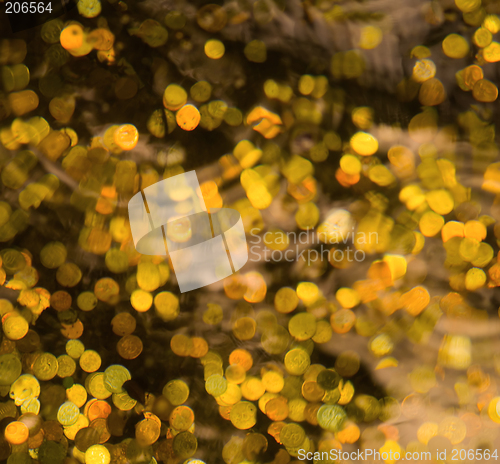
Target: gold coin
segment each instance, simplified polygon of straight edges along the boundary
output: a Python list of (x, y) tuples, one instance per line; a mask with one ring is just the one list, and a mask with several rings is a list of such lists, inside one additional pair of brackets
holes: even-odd
[(55, 292), (51, 295), (50, 300), (51, 307), (58, 311), (66, 311), (71, 307), (72, 299), (71, 295), (68, 292), (60, 290)]
[(205, 388), (208, 393), (215, 397), (222, 395), (226, 391), (227, 387), (227, 381), (222, 375), (218, 374), (214, 374), (207, 378), (205, 385)]
[(186, 22), (186, 19), (182, 12), (173, 10), (168, 13), (167, 14), (164, 21), (167, 26), (171, 29), (176, 30), (181, 29), (185, 26)]
[(448, 57), (457, 59), (465, 57), (469, 51), (469, 44), (465, 38), (458, 34), (452, 33), (447, 36), (443, 41), (442, 46), (444, 52)]
[(200, 358), (204, 356), (208, 353), (209, 349), (207, 341), (201, 337), (192, 337), (191, 340), (192, 344), (192, 348), (190, 354), (191, 357), (196, 358)]
[(110, 365), (104, 372), (104, 379), (103, 379), (106, 389), (112, 393), (119, 393), (123, 391), (122, 387), (125, 382), (131, 379), (131, 375), (128, 369), (121, 365)]
[(230, 412), (230, 421), (237, 429), (244, 430), (251, 428), (256, 424), (256, 407), (253, 403), (246, 401), (241, 401), (234, 405)]
[(129, 396), (126, 392), (122, 392), (120, 393), (113, 393), (112, 396), (112, 400), (114, 405), (119, 409), (123, 411), (128, 411), (135, 407), (137, 403), (137, 401)]
[(58, 364), (57, 360), (53, 354), (49, 353), (42, 353), (36, 360), (33, 366), (33, 372), (36, 377), (40, 380), (46, 381), (51, 379), (55, 377), (58, 371)]
[(56, 279), (61, 286), (68, 287), (73, 287), (77, 285), (80, 281), (82, 277), (82, 273), (76, 264), (66, 262), (61, 265), (57, 270), (56, 275)]
[(102, 301), (106, 302), (111, 300), (118, 295), (119, 291), (119, 286), (116, 281), (111, 278), (102, 278), (96, 282), (94, 289), (94, 293), (97, 298)]
[(183, 381), (179, 379), (175, 379), (168, 382), (163, 389), (162, 393), (172, 405), (177, 406), (182, 404), (186, 402), (189, 396), (189, 388), (187, 384)]
[(171, 427), (178, 431), (187, 431), (193, 425), (195, 417), (192, 409), (187, 406), (179, 406), (174, 409), (170, 415), (169, 420)]
[(87, 399), (87, 390), (81, 384), (75, 384), (66, 390), (66, 396), (69, 401), (73, 403), (78, 407), (83, 407)]
[(9, 397), (14, 400), (15, 405), (19, 406), (27, 400), (31, 398), (37, 398), (40, 394), (40, 384), (37, 378), (32, 375), (28, 374), (22, 374), (11, 384), (10, 388)]
[(266, 391), (273, 393), (279, 393), (283, 389), (284, 385), (284, 379), (282, 373), (272, 370), (266, 372), (262, 377), (262, 383)]
[(123, 312), (116, 315), (111, 321), (112, 329), (115, 334), (119, 336), (124, 336), (129, 335), (133, 333), (136, 327), (136, 320), (132, 314), (125, 312)]
[(19, 357), (11, 353), (9, 354), (0, 354), (0, 386), (9, 386), (15, 382), (18, 379), (22, 372), (22, 365)]
[(126, 335), (119, 340), (117, 344), (117, 350), (119, 355), (123, 358), (128, 360), (137, 358), (141, 353), (143, 349), (143, 344), (140, 338), (134, 335)]
[(79, 414), (77, 418), (76, 422), (69, 426), (65, 426), (64, 429), (64, 434), (66, 438), (70, 440), (74, 440), (78, 432), (89, 425), (89, 419), (82, 414)]
[(241, 365), (245, 371), (249, 371), (253, 364), (253, 359), (251, 355), (247, 350), (241, 349), (236, 349), (231, 352), (229, 358), (229, 364), (237, 364)]
[(207, 308), (203, 314), (203, 320), (206, 324), (215, 325), (221, 322), (223, 318), (223, 312), (221, 306), (217, 304), (208, 303)]
[(25, 318), (16, 312), (12, 312), (6, 314), (2, 319), (2, 327), (5, 334), (8, 339), (13, 340), (20, 340), (28, 333), (29, 329), (29, 325)]
[(86, 464), (109, 464), (111, 461), (111, 455), (108, 449), (104, 446), (100, 444), (96, 444), (89, 447), (85, 452), (84, 458)]
[(265, 436), (259, 433), (248, 433), (245, 439), (242, 446), (242, 450), (244, 455), (249, 461), (253, 462), (257, 460), (258, 456), (266, 451), (268, 447), (268, 442)]
[(286, 398), (282, 396), (278, 396), (269, 400), (265, 405), (265, 413), (271, 420), (276, 421), (281, 421), (285, 420), (288, 416), (289, 412), (288, 403)]
[(203, 29), (207, 31), (212, 33), (217, 32), (223, 29), (227, 22), (227, 14), (224, 8), (218, 5), (214, 4), (207, 4), (198, 10), (196, 17), (198, 25)]
[(286, 353), (284, 362), (286, 370), (292, 375), (301, 375), (306, 371), (310, 364), (310, 359), (308, 353), (304, 350), (300, 348), (296, 348), (289, 351)]
[(242, 384), (241, 387), (241, 392), (244, 398), (249, 400), (254, 401), (258, 400), (266, 391), (264, 386), (261, 380), (256, 377), (248, 376)]
[(104, 373), (100, 372), (94, 372), (89, 375), (85, 380), (85, 384), (88, 391), (92, 396), (100, 400), (106, 399), (111, 396), (112, 392), (109, 391), (104, 381)]
[(150, 415), (154, 417), (147, 417), (141, 421), (136, 425), (135, 435), (138, 442), (141, 446), (149, 446), (156, 442), (160, 436), (160, 432), (161, 422), (155, 415)]
[(22, 253), (16, 250), (12, 249), (5, 249), (0, 252), (0, 256), (2, 260), (2, 266), (7, 274), (14, 274), (23, 270), (26, 266), (26, 261)]
[(57, 419), (61, 425), (65, 426), (70, 426), (76, 423), (80, 414), (79, 408), (72, 402), (69, 401), (62, 404), (59, 408), (57, 414)]
[(314, 402), (320, 401), (323, 397), (326, 391), (315, 381), (305, 381), (302, 386), (302, 395), (307, 401)]
[(29, 436), (29, 430), (27, 426), (23, 422), (17, 421), (13, 421), (8, 424), (5, 429), (4, 435), (7, 442), (13, 445), (20, 445), (24, 443), (28, 440)]
[(297, 307), (299, 300), (295, 291), (291, 288), (287, 287), (284, 287), (277, 291), (274, 302), (276, 310), (281, 313), (289, 313), (293, 311)]
[(261, 343), (262, 347), (267, 353), (272, 354), (280, 354), (284, 352), (287, 348), (290, 340), (290, 335), (286, 329), (280, 325), (275, 325), (275, 326), (264, 331), (261, 338)]
[(136, 311), (140, 312), (144, 312), (148, 310), (152, 306), (153, 302), (153, 297), (151, 293), (141, 289), (137, 289), (132, 292), (130, 299), (130, 302), (132, 306)]
[(101, 359), (100, 354), (93, 350), (85, 350), (80, 357), (79, 362), (80, 366), (84, 371), (89, 373), (97, 371), (101, 365)]
[(187, 100), (187, 94), (183, 87), (176, 84), (171, 84), (164, 90), (163, 101), (164, 106), (169, 110), (174, 111), (179, 109), (186, 104)]
[(170, 342), (170, 346), (172, 350), (176, 355), (186, 357), (184, 356), (189, 356), (193, 348), (193, 344), (191, 338), (185, 335), (181, 334), (177, 334), (172, 337)]
[(235, 365), (230, 365), (226, 368), (225, 375), (226, 378), (228, 382), (234, 383), (236, 384), (240, 384), (244, 381), (246, 376), (246, 372), (243, 367), (237, 364), (233, 364)]
[(467, 431), (466, 425), (460, 418), (449, 416), (441, 421), (439, 424), (438, 433), (442, 436), (447, 437), (454, 446), (460, 443), (465, 439)]
[(173, 450), (176, 456), (180, 457), (182, 459), (186, 459), (194, 455), (197, 449), (198, 444), (196, 438), (191, 432), (186, 431), (178, 434), (174, 437), (173, 444)]
[(95, 308), (98, 302), (97, 298), (94, 293), (90, 291), (86, 291), (79, 294), (77, 298), (77, 304), (80, 309), (84, 311), (90, 311)]
[(84, 353), (85, 349), (84, 345), (83, 344), (80, 340), (69, 340), (66, 344), (66, 353), (74, 359), (78, 359)]
[(76, 364), (72, 357), (71, 357), (66, 354), (60, 356), (57, 358), (58, 368), (57, 375), (62, 378), (69, 377), (73, 375), (76, 369)]
[(422, 105), (427, 106), (435, 106), (441, 104), (446, 98), (446, 92), (443, 85), (440, 80), (436, 78), (432, 78), (425, 81), (422, 85), (419, 92), (419, 100)]
[(42, 249), (40, 253), (40, 260), (44, 266), (50, 269), (55, 269), (62, 265), (65, 261), (67, 256), (67, 252), (66, 248), (63, 243), (59, 242), (51, 242), (46, 245)]
[(236, 338), (240, 340), (250, 340), (254, 337), (256, 330), (256, 323), (254, 319), (250, 317), (244, 317), (237, 319), (233, 325), (233, 333)]
[(191, 104), (187, 104), (182, 107), (177, 111), (176, 116), (176, 121), (179, 127), (181, 127), (183, 130), (190, 131), (194, 130), (200, 122), (201, 116), (199, 110), (195, 106)]
[(247, 59), (252, 62), (258, 63), (262, 63), (266, 61), (267, 57), (267, 49), (265, 43), (262, 41), (256, 39), (247, 43), (244, 49), (244, 53)]
[(216, 398), (217, 404), (226, 405), (231, 405), (235, 404), (241, 400), (242, 396), (241, 390), (238, 385), (234, 384), (228, 383), (226, 391), (223, 394)]
[(300, 341), (308, 340), (315, 334), (316, 330), (316, 318), (312, 313), (302, 312), (292, 317), (289, 322), (288, 327), (290, 334), (296, 339)]
[(280, 432), (280, 439), (284, 446), (288, 448), (296, 448), (300, 446), (304, 442), (306, 435), (304, 429), (299, 425), (294, 423), (290, 423), (285, 425)]
[(335, 405), (323, 405), (318, 409), (317, 416), (318, 424), (324, 429), (332, 432), (336, 432), (340, 430), (346, 418), (346, 414), (343, 408), (339, 406)]
[(111, 435), (108, 429), (107, 423), (107, 419), (105, 418), (96, 418), (91, 422), (89, 426), (94, 429), (97, 430), (99, 443), (101, 444), (106, 442), (107, 441), (108, 441), (111, 436)]
[(170, 292), (165, 291), (157, 294), (154, 298), (154, 304), (156, 312), (160, 318), (165, 321), (169, 321), (175, 319), (179, 314), (179, 300), (174, 294)]
[(480, 79), (474, 84), (473, 91), (473, 95), (476, 100), (482, 102), (492, 102), (496, 100), (498, 96), (498, 89), (496, 85), (490, 81), (486, 79)]

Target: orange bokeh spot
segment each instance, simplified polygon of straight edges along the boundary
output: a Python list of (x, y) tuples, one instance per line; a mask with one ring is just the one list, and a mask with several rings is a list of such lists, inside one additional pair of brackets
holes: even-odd
[(137, 144), (139, 136), (138, 130), (134, 125), (130, 124), (126, 124), (117, 128), (114, 134), (114, 141), (118, 146), (124, 150), (132, 150)]
[(19, 445), (24, 443), (28, 440), (29, 436), (29, 430), (27, 426), (23, 423), (18, 421), (14, 421), (9, 423), (5, 429), (5, 439), (11, 444), (15, 445)]
[(462, 222), (454, 221), (450, 221), (445, 224), (441, 230), (442, 238), (443, 242), (447, 242), (449, 240), (454, 237), (464, 237), (464, 225)]
[(87, 416), (90, 422), (91, 422), (98, 418), (107, 418), (111, 413), (111, 407), (107, 401), (101, 400), (91, 400), (86, 404), (85, 411)]
[(218, 193), (218, 188), (217, 184), (213, 181), (206, 181), (200, 185), (201, 194), (205, 200), (210, 198), (214, 196)]
[(401, 304), (406, 310), (410, 315), (416, 316), (422, 312), (426, 308), (430, 301), (430, 296), (428, 292), (423, 286), (418, 286), (402, 295), (400, 300)]
[(199, 124), (201, 117), (199, 110), (195, 106), (191, 104), (186, 104), (176, 112), (176, 122), (183, 130), (190, 131), (194, 130)]
[(360, 181), (360, 177), (359, 173), (353, 174), (348, 174), (345, 172), (340, 168), (338, 168), (335, 174), (335, 176), (338, 182), (344, 187), (349, 187), (355, 184)]
[(236, 349), (231, 352), (229, 359), (229, 365), (236, 364), (241, 366), (246, 372), (252, 367), (253, 363), (253, 359), (250, 353), (243, 349)]
[(83, 45), (84, 35), (82, 27), (78, 25), (74, 24), (69, 26), (62, 30), (60, 36), (60, 40), (61, 46), (67, 50), (76, 49)]
[(113, 185), (106, 185), (108, 186), (103, 186), (101, 189), (101, 195), (104, 197), (113, 199), (117, 197), (116, 187)]
[(500, 286), (500, 264), (496, 262), (488, 271), (489, 276), (495, 286)]
[(72, 324), (66, 324), (62, 323), (61, 333), (65, 338), (70, 339), (77, 339), (81, 337), (83, 333), (84, 329), (84, 327), (83, 323), (79, 320)]
[(114, 210), (114, 206), (112, 202), (107, 198), (105, 198), (101, 196), (97, 201), (95, 210), (100, 214), (105, 215), (111, 214)]
[(472, 238), (477, 239), (475, 240), (481, 241), (485, 239), (487, 234), (487, 230), (485, 226), (480, 221), (474, 220), (470, 220), (465, 223), (464, 228), (464, 233), (465, 237)]
[(273, 113), (262, 106), (258, 106), (249, 113), (247, 117), (247, 124), (252, 125), (254, 129), (263, 135), (266, 139), (273, 138), (281, 132), (281, 126), (283, 123), (281, 117), (275, 113)]
[(243, 298), (243, 297), (247, 291), (246, 281), (245, 277), (239, 274), (234, 274), (224, 279), (223, 283), (225, 292), (227, 297), (237, 300)]
[(347, 333), (353, 326), (356, 320), (356, 316), (355, 316), (354, 312), (348, 309), (342, 309), (331, 315), (330, 320), (331, 325), (333, 330), (337, 333), (342, 334)]
[(266, 405), (265, 410), (266, 414), (271, 420), (276, 421), (283, 421), (288, 417), (289, 409), (286, 398), (279, 396), (281, 397), (271, 399)]
[(204, 356), (208, 353), (209, 348), (207, 343), (206, 340), (201, 337), (192, 337), (192, 344), (193, 342), (192, 348), (189, 355), (194, 358), (200, 358)]
[(244, 299), (250, 303), (256, 303), (260, 302), (264, 299), (267, 292), (267, 286), (265, 281), (261, 274), (257, 272), (250, 272), (244, 275), (246, 282), (247, 289), (244, 295)]
[(370, 279), (365, 280), (361, 280), (357, 281), (353, 284), (353, 288), (360, 296), (362, 302), (365, 303), (378, 299), (377, 291), (380, 290), (380, 286), (377, 281)]
[(370, 267), (367, 274), (369, 278), (373, 280), (378, 290), (382, 290), (392, 285), (393, 283), (392, 276), (388, 262), (379, 260), (373, 262)]
[(222, 198), (218, 192), (218, 188), (217, 184), (213, 181), (208, 181), (203, 183), (200, 187), (201, 195), (208, 210), (212, 208), (221, 208), (223, 204)]

